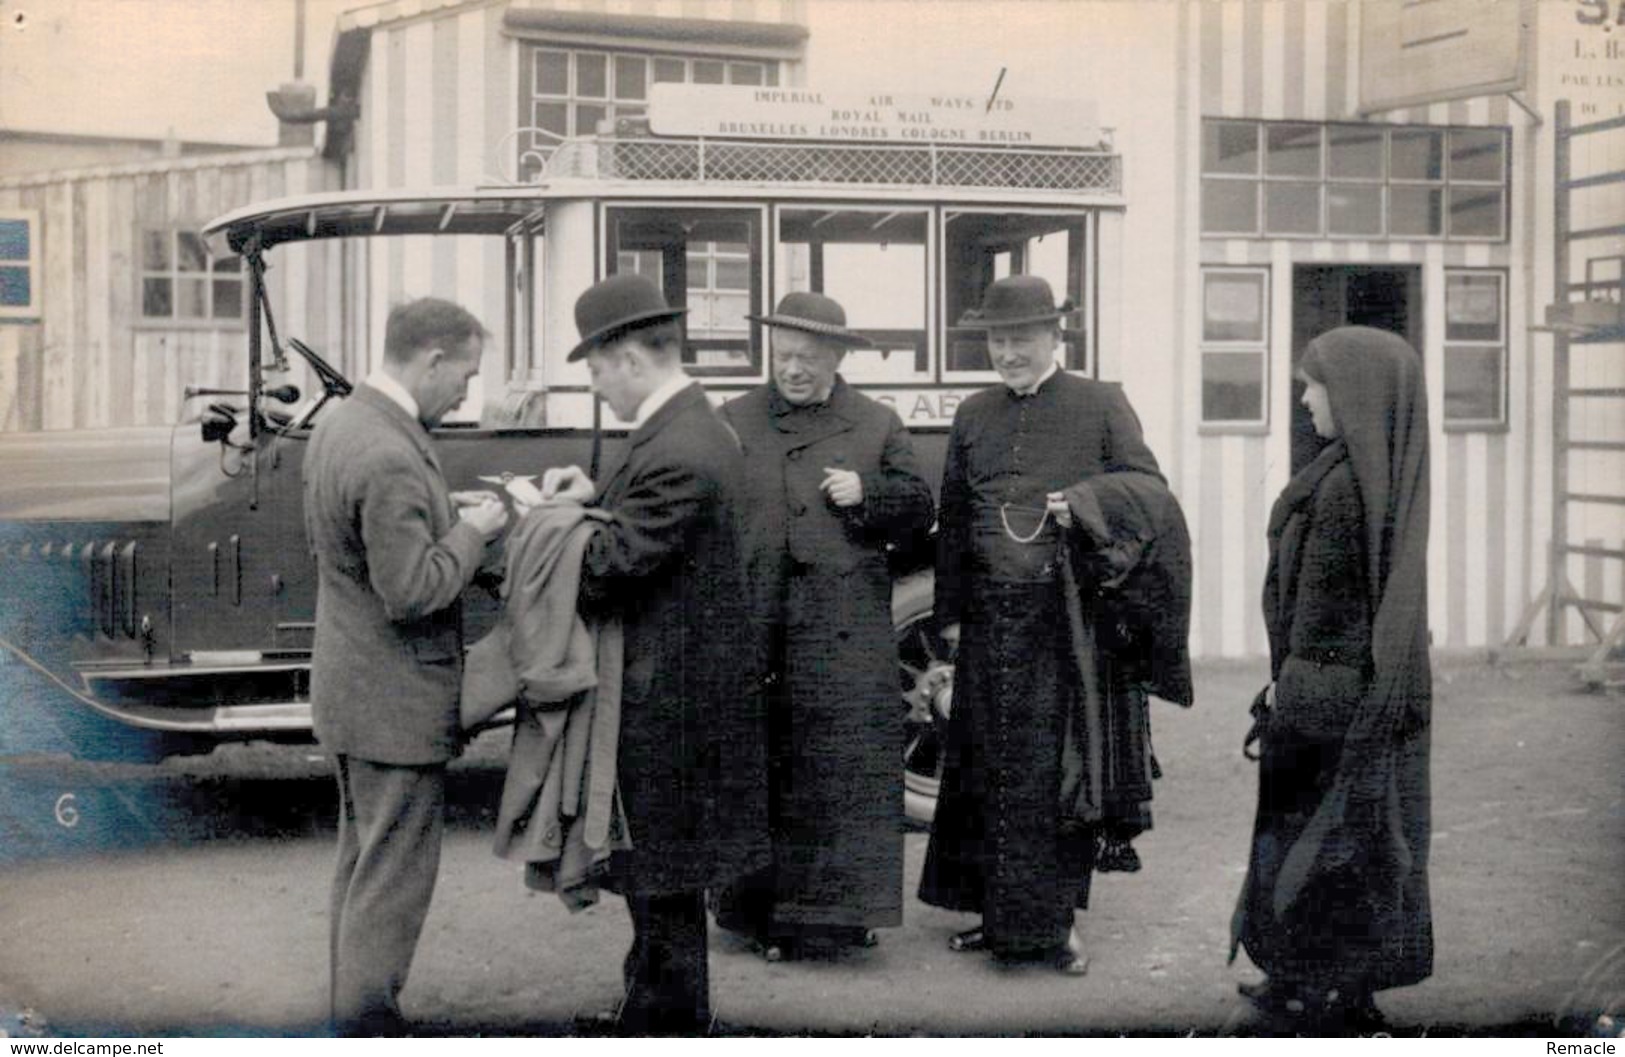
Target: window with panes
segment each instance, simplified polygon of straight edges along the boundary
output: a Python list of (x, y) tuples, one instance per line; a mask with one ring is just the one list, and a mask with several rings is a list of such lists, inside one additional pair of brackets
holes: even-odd
[(669, 303), (686, 307), (684, 361), (692, 373), (707, 375), (760, 376), (760, 328), (747, 317), (762, 314), (764, 255), (762, 240), (765, 210), (760, 207), (712, 208), (663, 206), (614, 206), (604, 212), (610, 274), (636, 273), (656, 281)]
[(151, 228), (141, 231), (140, 305), (144, 322), (240, 324), (245, 316), (246, 292), (240, 256), (212, 256), (199, 232), (182, 228)]
[(1445, 341), (1443, 367), (1443, 417), (1446, 430), (1496, 430), (1506, 426), (1506, 390), (1507, 358), (1505, 273), (1497, 270), (1451, 269), (1445, 272)]
[(1216, 429), (1231, 427), (1261, 427), (1267, 424), (1268, 366), (1270, 316), (1268, 269), (1256, 267), (1209, 266), (1202, 271), (1201, 424)]
[(40, 313), (39, 250), (39, 217), (36, 211), (0, 211), (0, 319), (36, 319)]
[(1209, 119), (1202, 123), (1202, 232), (1219, 236), (1432, 239), (1500, 241), (1506, 239), (1510, 132), (1503, 128), (1406, 126)]
[(540, 46), (523, 48), (521, 119), (529, 127), (519, 143), (521, 179), (533, 178), (537, 166), (562, 138), (595, 134), (601, 121), (644, 115), (647, 109), (649, 85), (666, 82), (777, 86), (780, 69), (776, 61)]

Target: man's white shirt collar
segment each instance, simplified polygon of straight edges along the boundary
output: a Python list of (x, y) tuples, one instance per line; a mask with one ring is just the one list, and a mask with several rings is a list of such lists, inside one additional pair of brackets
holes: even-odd
[(1052, 358), (1048, 368), (1035, 383), (1028, 387), (1020, 389), (1011, 388), (1016, 395), (1031, 395), (1036, 393), (1041, 387), (1046, 382), (1059, 371), (1058, 363)]
[(646, 424), (657, 411), (692, 383), (692, 378), (680, 372), (647, 396), (640, 406), (634, 420), (628, 428), (634, 430)]
[(366, 379), (366, 383), (384, 394), (404, 410), (415, 421), (419, 421), (420, 409), (416, 399), (395, 378), (380, 368), (371, 372)]

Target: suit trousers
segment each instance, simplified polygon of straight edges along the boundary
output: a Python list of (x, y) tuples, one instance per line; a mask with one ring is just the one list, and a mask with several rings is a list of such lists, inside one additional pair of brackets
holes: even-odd
[(436, 883), (444, 825), (445, 765), (403, 766), (376, 763), (341, 754), (336, 759), (339, 794), (339, 850), (332, 891), (330, 927), (331, 1019), (339, 1034), (389, 1035), (403, 1027), (398, 996), (404, 986)]
[(707, 917), (703, 891), (656, 895), (627, 895), (626, 899), (633, 926), (633, 944), (622, 966), (626, 993), (618, 1018), (620, 1030), (634, 1034), (704, 1034), (710, 1023), (708, 967)]

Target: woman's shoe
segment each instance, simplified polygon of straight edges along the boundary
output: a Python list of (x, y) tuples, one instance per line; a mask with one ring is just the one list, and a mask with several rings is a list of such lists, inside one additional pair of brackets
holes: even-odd
[(958, 952), (966, 952), (979, 951), (985, 949), (987, 945), (986, 933), (981, 925), (955, 934), (949, 938), (948, 946), (951, 951)]

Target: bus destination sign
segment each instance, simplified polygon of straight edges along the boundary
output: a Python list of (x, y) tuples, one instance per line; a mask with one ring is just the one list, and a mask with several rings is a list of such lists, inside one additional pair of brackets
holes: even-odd
[(819, 89), (662, 83), (651, 86), (649, 126), (656, 135), (751, 139), (844, 141), (981, 146), (1100, 148), (1107, 146), (1091, 103), (996, 96), (990, 100), (962, 94), (894, 94), (882, 92), (832, 92)]

